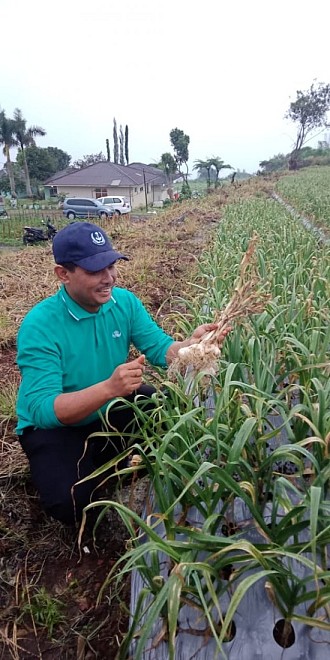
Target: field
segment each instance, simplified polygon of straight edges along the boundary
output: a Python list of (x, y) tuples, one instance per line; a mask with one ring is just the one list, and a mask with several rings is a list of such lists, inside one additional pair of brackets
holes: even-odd
[[(180, 632), (180, 602), (194, 606), (207, 639), (214, 637), (217, 653), (235, 643), (232, 624), (236, 612), (254, 582), (262, 580), (286, 632), (277, 642), (284, 658), (290, 631), (308, 627), (317, 639), (317, 631), (329, 631), (329, 444), (330, 440), (329, 327), (330, 262), (328, 245), (321, 245), (287, 211), (270, 197), (276, 182), (255, 178), (200, 199), (176, 205), (152, 218), (111, 220), (106, 227), (117, 248), (132, 258), (120, 268), (121, 284), (138, 294), (163, 327), (180, 338), (201, 322), (212, 318), (231, 298), (239, 271), (240, 261), (254, 232), (258, 233), (257, 262), (261, 286), (270, 296), (264, 310), (234, 328), (222, 351), (219, 373), (211, 381), (213, 406), (211, 412), (186, 393), (184, 380), (169, 381), (166, 373), (150, 370), (147, 377), (153, 382), (166, 382), (169, 394), (158, 410), (151, 441), (147, 419), (138, 450), (154, 487), (154, 507), (166, 527), (157, 539), (157, 523), (149, 528), (141, 518), (138, 484), (143, 495), (144, 477), (114, 494), (109, 485), (107, 518), (95, 529), (94, 544), (85, 529), (79, 545), (77, 534), (44, 517), (30, 479), (28, 467), (14, 435), (16, 390), (19, 379), (15, 365), (15, 337), (20, 321), (34, 303), (56, 290), (50, 246), (1, 251), (0, 258), (0, 313), (1, 345), (0, 390), (1, 455), (0, 546), (2, 571), (0, 599), (0, 658), (114, 659), (121, 643), (124, 660), (128, 619), (130, 566), (140, 565), (151, 615), (145, 621), (142, 601), (137, 604), (132, 630), (140, 630), (133, 657), (138, 660), (147, 639), (152, 639), (160, 654), (166, 636), (170, 658), (174, 660), (176, 639)], [(326, 172), (311, 171), (285, 177), (276, 183), (277, 192), (297, 209), (326, 228), (328, 219)], [(233, 513), (240, 500), (262, 539), (243, 535), (242, 521)], [(139, 543), (130, 542), (139, 525), (144, 531), (153, 562), (149, 565), (142, 557)], [(155, 643), (153, 626), (161, 610), (167, 630)], [(160, 576), (159, 553), (167, 557), (169, 569), (165, 578)], [(296, 571), (282, 559), (285, 554), (305, 570), (304, 578)], [(200, 528), (190, 522), (189, 513), (193, 506), (198, 510)], [(196, 386), (201, 402), (204, 395), (197, 377)], [(316, 201), (309, 192), (306, 206), (309, 176)], [(226, 595), (226, 610), (219, 611), (219, 604)], [(106, 579), (115, 565), (116, 580)], [(318, 638), (324, 653), (326, 644)], [(213, 608), (219, 613), (213, 621)]]
[(294, 206), (294, 208), (302, 214), (313, 220), (316, 225), (327, 229), (330, 233), (330, 167), (315, 167), (313, 172), (309, 169), (300, 171), (299, 173), (284, 177), (280, 179), (277, 185), (277, 190), (284, 199)]

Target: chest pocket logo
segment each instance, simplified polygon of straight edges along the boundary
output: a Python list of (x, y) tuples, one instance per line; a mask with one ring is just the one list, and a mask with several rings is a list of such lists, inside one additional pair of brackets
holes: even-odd
[(119, 330), (115, 330), (112, 334), (113, 339), (114, 338), (117, 338), (121, 337), (121, 332)]

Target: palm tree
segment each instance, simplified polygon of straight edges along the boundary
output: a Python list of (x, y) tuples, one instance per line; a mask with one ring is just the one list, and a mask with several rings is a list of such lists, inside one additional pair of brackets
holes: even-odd
[(212, 163), (211, 159), (209, 159), (204, 161), (202, 160), (196, 160), (195, 159), (193, 168), (194, 170), (198, 170), (201, 175), (204, 169), (207, 173), (207, 188), (210, 189), (211, 185), (211, 171), (213, 163)]
[(221, 158), (217, 157), (212, 157), (209, 161), (216, 171), (215, 188), (219, 186), (220, 185), (219, 178), (219, 174), (222, 169), (234, 169), (228, 164), (224, 164), (224, 162)]
[(25, 148), (31, 146), (35, 146), (35, 137), (38, 135), (43, 136), (47, 133), (44, 129), (38, 126), (32, 126), (27, 128), (25, 120), (20, 109), (16, 108), (14, 111), (14, 116), (13, 120), (14, 124), (14, 133), (17, 146), (19, 146), (22, 155), (23, 165), (26, 187), (26, 192), (28, 197), (33, 197), (31, 186), (27, 162), (25, 152)]
[(6, 167), (9, 180), (10, 184), (11, 194), (15, 199), (17, 197), (13, 170), (12, 163), (10, 157), (10, 148), (15, 145), (14, 130), (14, 121), (6, 117), (5, 112), (6, 111), (0, 110), (0, 144), (3, 145), (3, 152), (6, 157)]

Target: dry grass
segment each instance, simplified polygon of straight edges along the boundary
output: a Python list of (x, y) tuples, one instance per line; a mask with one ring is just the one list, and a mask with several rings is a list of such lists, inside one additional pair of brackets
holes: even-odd
[[(194, 264), (194, 257), (207, 241), (207, 233), (203, 222), (203, 231), (206, 235), (202, 236), (200, 218), (194, 213), (189, 213), (183, 227), (175, 222), (173, 211), (168, 218), (164, 215), (134, 223), (123, 220), (119, 222), (112, 220), (102, 224), (112, 238), (116, 247), (130, 257), (129, 264), (120, 264), (120, 277), (119, 282), (140, 295), (146, 304), (152, 304), (155, 292), (159, 291), (159, 302), (163, 302), (163, 292), (170, 282), (168, 296), (172, 293), (171, 278), (183, 273), (185, 265)], [(56, 291), (58, 286), (53, 271), (54, 264), (50, 246), (36, 246), (15, 251), (5, 250), (1, 253), (0, 264), (0, 328), (1, 336), (0, 345), (4, 346), (11, 342), (15, 336), (21, 320), (33, 305)], [(166, 286), (164, 281), (164, 274), (166, 278)]]
[[(26, 457), (18, 442), (13, 443), (4, 439), (3, 440), (0, 446), (0, 479), (8, 479), (26, 474), (28, 467), (28, 462)], [(2, 434), (3, 430), (0, 425), (0, 431)]]

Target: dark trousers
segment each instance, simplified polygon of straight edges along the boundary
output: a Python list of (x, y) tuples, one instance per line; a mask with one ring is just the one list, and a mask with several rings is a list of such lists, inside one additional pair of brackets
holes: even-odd
[[(74, 486), (76, 482), (90, 474), (96, 469), (108, 461), (126, 448), (129, 438), (124, 438), (119, 435), (123, 432), (128, 433), (135, 431), (137, 422), (133, 410), (130, 406), (124, 407), (121, 401), (110, 410), (109, 419), (111, 426), (118, 431), (118, 436), (108, 439), (101, 436), (92, 438), (86, 443), (87, 437), (92, 433), (102, 431), (101, 420), (81, 427), (68, 426), (49, 429), (36, 429), (29, 427), (19, 439), (30, 464), (32, 481), (40, 496), (42, 506), (47, 514), (60, 521), (67, 524), (73, 524), (80, 521), (83, 508), (90, 502), (97, 498), (98, 494), (93, 492), (100, 481), (105, 478), (105, 473), (98, 479), (92, 479), (82, 484)], [(138, 399), (138, 405), (142, 405), (145, 411), (153, 408), (153, 402), (148, 399), (155, 390), (152, 386), (143, 385), (133, 394), (125, 399), (133, 401), (136, 394), (144, 395)]]

